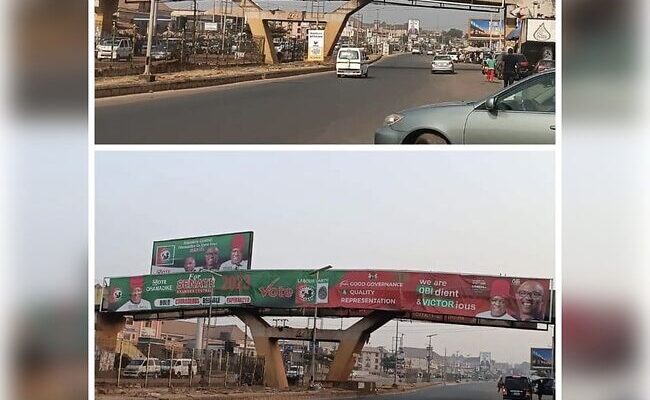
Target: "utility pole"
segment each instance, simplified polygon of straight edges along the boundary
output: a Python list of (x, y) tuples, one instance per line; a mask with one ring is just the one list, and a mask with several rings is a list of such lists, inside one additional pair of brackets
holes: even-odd
[[(153, 82), (155, 79), (155, 75), (151, 73), (151, 50), (154, 32), (155, 32), (157, 3), (157, 0), (152, 0), (150, 3), (150, 11), (148, 28), (147, 37), (147, 45), (145, 63), (145, 68), (144, 72), (142, 76), (146, 81)], [(111, 56), (112, 59), (112, 53)]]
[(326, 266), (310, 272), (310, 276), (311, 275), (315, 274), (314, 297), (314, 319), (312, 337), (312, 354), (311, 377), (311, 385), (315, 385), (315, 377), (316, 371), (315, 367), (316, 357), (315, 359), (316, 351), (316, 327), (318, 311), (318, 292), (319, 272), (327, 270), (333, 268), (330, 264)]
[(427, 372), (429, 379), (430, 382), (431, 380), (431, 374), (430, 370), (431, 368), (432, 350), (431, 339), (433, 336), (437, 336), (437, 334), (431, 334), (426, 336), (429, 338), (429, 343), (427, 348), (428, 352), (427, 361)]
[(398, 349), (399, 329), (399, 319), (397, 319), (396, 322), (396, 332), (395, 339), (394, 360), (394, 378), (393, 387), (397, 387), (397, 363)]

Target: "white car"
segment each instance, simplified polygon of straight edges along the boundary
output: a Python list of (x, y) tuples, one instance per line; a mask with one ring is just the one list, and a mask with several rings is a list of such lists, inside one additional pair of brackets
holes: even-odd
[(109, 38), (101, 41), (97, 47), (97, 59), (99, 60), (106, 59), (118, 61), (122, 59), (131, 60), (134, 54), (134, 48), (130, 38), (115, 38), (113, 39)]
[(431, 68), (431, 73), (433, 74), (439, 72), (455, 73), (454, 64), (453, 60), (451, 55), (437, 55), (433, 57)]
[(447, 54), (452, 57), (451, 58), (453, 62), (458, 62), (458, 53), (456, 52), (450, 52), (448, 53)]
[(336, 69), (337, 77), (352, 76), (360, 76), (366, 78), (368, 77), (369, 63), (369, 58), (363, 48), (355, 48), (350, 47), (339, 49), (336, 60)]
[(422, 54), (420, 48), (414, 47), (411, 52), (413, 54)]
[(125, 377), (134, 377), (134, 378), (147, 376), (156, 377), (161, 376), (161, 365), (160, 361), (156, 358), (150, 358), (148, 359), (133, 359), (122, 371), (122, 375)]
[(434, 55), (434, 51), (432, 50), (427, 50), (427, 55)]

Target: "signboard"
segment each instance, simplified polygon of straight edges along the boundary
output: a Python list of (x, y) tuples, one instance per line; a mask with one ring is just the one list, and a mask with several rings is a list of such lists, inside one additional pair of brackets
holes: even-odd
[(289, 270), (222, 271), (220, 277), (207, 272), (185, 273), (116, 278), (111, 278), (108, 287), (104, 293), (103, 310), (123, 312), (137, 310), (161, 310), (172, 307), (187, 307), (204, 308), (210, 304), (227, 307), (242, 305), (270, 308), (306, 308), (313, 307), (370, 310), (399, 310), (415, 312), (422, 314), (524, 321), (549, 321), (550, 283), (549, 279), (499, 277), (428, 272), (409, 272), (390, 270), (352, 270), (344, 271), (328, 270), (320, 273), (318, 283), (308, 271)]
[(215, 22), (205, 22), (204, 25), (204, 30), (207, 31), (218, 31), (219, 29), (219, 24)]
[(324, 61), (324, 30), (309, 29), (308, 34), (308, 61)]
[(531, 370), (553, 370), (553, 348), (531, 348)]
[(205, 269), (218, 271), (250, 269), (252, 252), (253, 232), (249, 231), (189, 238), (158, 241), (153, 242), (153, 248), (151, 266), (151, 274), (165, 274), (183, 272), (193, 272)]
[(523, 29), (521, 37), (521, 42), (534, 42), (555, 43), (555, 20), (551, 19), (529, 19), (524, 20)]
[(408, 20), (408, 30), (407, 32), (409, 36), (417, 36), (419, 35), (420, 25), (420, 21), (418, 20)]
[(496, 20), (482, 19), (470, 19), (469, 36), (468, 34), (469, 39), (488, 39), (492, 36), (492, 39), (502, 39), (504, 30), (503, 27), (503, 21)]

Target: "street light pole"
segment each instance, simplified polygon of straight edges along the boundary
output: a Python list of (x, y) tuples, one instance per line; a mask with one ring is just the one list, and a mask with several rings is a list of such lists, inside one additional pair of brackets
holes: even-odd
[[(204, 331), (203, 337), (204, 336), (204, 348), (206, 351), (209, 345), (209, 341), (208, 337), (210, 333), (210, 328), (212, 317), (212, 310), (214, 294), (214, 290), (216, 282), (216, 278), (211, 287), (211, 291), (209, 308), (208, 313), (208, 319), (207, 324), (208, 328), (207, 335)], [(222, 277), (223, 275), (217, 272), (209, 270), (204, 271), (211, 274), (215, 277)], [(205, 331), (205, 326), (204, 329)]]
[(315, 384), (315, 369), (316, 337), (316, 322), (318, 310), (318, 292), (319, 272), (327, 270), (333, 268), (330, 264), (326, 266), (310, 272), (310, 275), (316, 275), (315, 283), (314, 288), (315, 288), (314, 299), (314, 319), (312, 337), (312, 354), (311, 377), (311, 385), (314, 386)]

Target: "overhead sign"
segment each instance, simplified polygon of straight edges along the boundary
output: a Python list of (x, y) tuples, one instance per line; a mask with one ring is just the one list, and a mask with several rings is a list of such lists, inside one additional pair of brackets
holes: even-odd
[(251, 268), (251, 264), (253, 237), (253, 232), (242, 232), (160, 241), (154, 241), (151, 265), (151, 274), (165, 274), (183, 272), (194, 272), (206, 269), (215, 271), (234, 270), (245, 270)]
[(524, 19), (521, 38), (521, 42), (534, 42), (555, 43), (555, 19), (529, 19)]
[(553, 348), (531, 348), (531, 369), (540, 370), (553, 370)]
[(308, 33), (308, 61), (324, 61), (324, 30), (310, 29)]
[(427, 272), (409, 272), (390, 270), (374, 270), (324, 271), (320, 273), (318, 283), (308, 271), (284, 270), (260, 270), (256, 271), (223, 271), (220, 277), (207, 272), (111, 278), (104, 294), (103, 309), (108, 311), (159, 310), (175, 307), (204, 308), (210, 304), (231, 307), (239, 304), (249, 306), (269, 308), (306, 308), (311, 307), (371, 310), (398, 310), (434, 315), (445, 315), (517, 321), (549, 321), (550, 283), (549, 279), (500, 277)]
[(420, 25), (420, 21), (418, 20), (408, 20), (408, 35), (411, 36), (417, 36), (419, 35)]
[(470, 19), (470, 25), (468, 35), (468, 39), (489, 39), (490, 37), (493, 39), (502, 39), (504, 30), (503, 29), (503, 21), (498, 20), (480, 19)]

